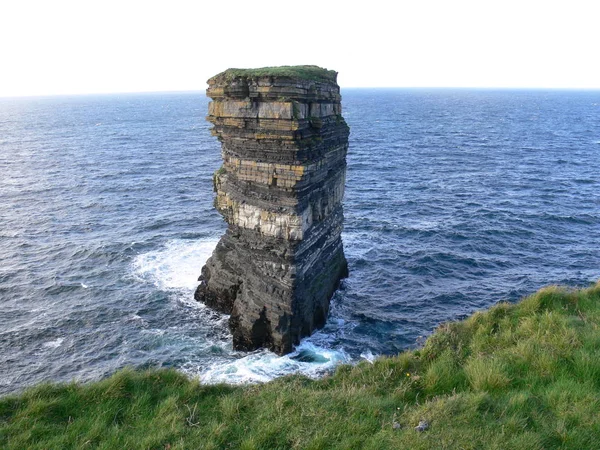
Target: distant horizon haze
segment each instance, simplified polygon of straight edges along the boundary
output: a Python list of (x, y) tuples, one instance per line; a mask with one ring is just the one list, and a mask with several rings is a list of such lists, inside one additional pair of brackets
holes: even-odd
[[(340, 86), (341, 90), (378, 90), (429, 90), (434, 91), (436, 90), (495, 91), (576, 91), (587, 92), (600, 91), (600, 87), (577, 87), (573, 88), (569, 87), (521, 87), (517, 86), (513, 87), (499, 86)], [(183, 89), (161, 90), (136, 91), (96, 92), (80, 92), (58, 93), (13, 95), (0, 95), (0, 100), (5, 99), (17, 99), (21, 98), (26, 99), (53, 97), (102, 96), (136, 95), (197, 93), (201, 95), (205, 94), (206, 88), (202, 89)]]

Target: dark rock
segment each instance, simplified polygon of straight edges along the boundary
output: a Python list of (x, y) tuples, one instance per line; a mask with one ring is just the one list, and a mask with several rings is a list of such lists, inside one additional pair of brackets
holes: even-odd
[(429, 424), (427, 421), (423, 420), (421, 420), (417, 426), (415, 428), (416, 431), (421, 432), (425, 431), (429, 428)]
[(263, 72), (237, 70), (223, 73), (208, 80), (207, 95), (212, 98), (207, 119), (214, 125), (212, 132), (222, 144), (223, 167), (214, 174), (215, 205), (230, 227), (203, 268), (195, 298), (212, 308), (231, 315), (229, 326), (233, 335), (234, 348), (244, 350), (266, 347), (280, 354), (288, 353), (301, 339), (324, 325), (328, 314), (330, 298), (348, 272), (341, 239), (343, 220), (342, 201), (344, 190), (349, 129), (341, 115), (339, 87), (331, 75), (309, 79), (291, 76), (267, 75)]

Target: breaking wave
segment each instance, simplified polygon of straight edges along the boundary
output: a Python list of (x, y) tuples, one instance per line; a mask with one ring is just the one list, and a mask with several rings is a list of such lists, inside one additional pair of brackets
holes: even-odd
[[(193, 301), (193, 292), (198, 284), (197, 280), (200, 269), (212, 253), (218, 241), (214, 239), (196, 241), (182, 240), (170, 240), (163, 248), (140, 254), (132, 262), (134, 273), (139, 280), (152, 283), (156, 288), (169, 292), (173, 298), (194, 308), (194, 320), (201, 320), (206, 328), (212, 328), (213, 332), (197, 339), (196, 345), (203, 350), (201, 358), (187, 357), (181, 368), (187, 374), (200, 377), (202, 382), (211, 384), (225, 382), (234, 384), (264, 382), (292, 373), (298, 373), (314, 378), (332, 370), (338, 364), (351, 361), (350, 356), (342, 349), (327, 348), (328, 335), (321, 332), (303, 340), (291, 354), (280, 356), (264, 349), (249, 353), (234, 351), (231, 347), (231, 339), (227, 327), (227, 316), (210, 311), (203, 305)], [(329, 322), (338, 323), (333, 317)], [(205, 353), (213, 353), (208, 358)]]

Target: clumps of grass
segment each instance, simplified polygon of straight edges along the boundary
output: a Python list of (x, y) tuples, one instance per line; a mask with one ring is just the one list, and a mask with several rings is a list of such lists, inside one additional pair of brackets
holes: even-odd
[(251, 79), (265, 77), (296, 78), (304, 80), (326, 82), (331, 82), (335, 83), (337, 79), (337, 71), (329, 70), (313, 65), (300, 65), (298, 66), (285, 66), (267, 67), (251, 69), (245, 69), (231, 68), (214, 76), (211, 80), (217, 81), (221, 80), (230, 81), (236, 78), (249, 78)]
[(437, 395), (451, 392), (456, 389), (463, 389), (467, 382), (467, 375), (451, 351), (445, 351), (432, 361), (429, 365), (423, 376), (423, 386), (427, 395)]
[(483, 391), (490, 392), (502, 390), (508, 386), (510, 382), (510, 378), (508, 374), (509, 370), (504, 361), (494, 358), (479, 357), (477, 358), (470, 358), (465, 365), (464, 369), (469, 383), (471, 387), (474, 391)]
[[(465, 321), (441, 325), (421, 349), (351, 366), (341, 366), (333, 374), (317, 381), (300, 376), (288, 376), (260, 386), (205, 386), (172, 370), (144, 371), (124, 370), (100, 382), (88, 384), (42, 385), (15, 396), (0, 398), (0, 447), (9, 449), (75, 448), (98, 447), (103, 448), (212, 449), (231, 448), (252, 449), (283, 448), (287, 449), (488, 448), (600, 448), (600, 282), (588, 289), (570, 290), (554, 287), (546, 288), (516, 304), (498, 304), (486, 312), (475, 313)], [(429, 427), (421, 432), (414, 430), (423, 420)]]
[[(212, 182), (213, 180), (213, 191), (217, 193), (221, 181), (220, 177), (221, 177), (227, 173), (227, 171), (223, 164), (222, 166), (213, 173)], [(215, 208), (216, 206), (217, 198), (215, 198)]]

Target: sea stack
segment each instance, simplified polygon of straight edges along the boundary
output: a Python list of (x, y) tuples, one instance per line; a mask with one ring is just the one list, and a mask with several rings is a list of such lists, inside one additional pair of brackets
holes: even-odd
[(330, 299), (342, 279), (348, 275), (341, 237), (343, 222), (342, 200), (344, 195), (349, 129), (341, 114), (341, 99), (336, 72), (313, 66), (295, 66), (254, 69), (229, 69), (208, 80), (209, 113), (207, 120), (214, 125), (211, 132), (221, 142), (223, 166), (214, 173), (215, 206), (228, 224), (228, 228), (201, 272), (195, 298), (212, 308), (230, 315), (229, 323), (235, 350), (250, 350), (265, 347), (279, 354), (288, 354), (301, 339), (324, 325), (328, 314)]

